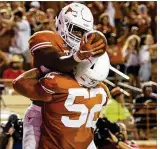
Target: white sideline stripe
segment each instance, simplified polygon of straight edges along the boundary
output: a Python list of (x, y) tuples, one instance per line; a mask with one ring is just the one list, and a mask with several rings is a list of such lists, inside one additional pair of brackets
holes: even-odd
[(36, 47), (40, 45), (47, 44), (51, 44), (51, 42), (43, 42), (39, 43), (35, 45), (30, 49), (31, 51)]
[(40, 46), (39, 46), (35, 48), (31, 51), (33, 53), (35, 50), (46, 47), (52, 47), (54, 45), (42, 45)]
[(116, 73), (124, 78), (128, 80), (130, 79), (129, 76), (128, 76), (117, 69), (113, 67), (110, 65), (110, 70), (114, 71)]
[(104, 82), (112, 86), (113, 87), (117, 86), (116, 85), (107, 79), (105, 79)]

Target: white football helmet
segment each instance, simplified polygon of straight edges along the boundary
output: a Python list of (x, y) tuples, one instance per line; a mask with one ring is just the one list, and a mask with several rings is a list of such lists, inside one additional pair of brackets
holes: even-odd
[(110, 63), (109, 58), (107, 53), (106, 52), (102, 55), (97, 57), (92, 57), (88, 60), (84, 60), (76, 66), (76, 68), (74, 72), (75, 78), (79, 84), (80, 85), (84, 86), (89, 88), (94, 87), (100, 82), (106, 79), (109, 73)]
[[(66, 43), (73, 49), (79, 49), (81, 38), (71, 33), (74, 31), (81, 30), (83, 34), (84, 33), (93, 30), (93, 16), (89, 8), (84, 5), (80, 3), (71, 3), (63, 8), (60, 13), (57, 19), (56, 20), (56, 29), (57, 31)], [(73, 55), (73, 52), (72, 53)]]

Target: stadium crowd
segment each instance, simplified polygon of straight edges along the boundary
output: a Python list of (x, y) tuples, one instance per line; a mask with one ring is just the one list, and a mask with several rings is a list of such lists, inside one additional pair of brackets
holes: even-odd
[[(104, 107), (101, 113), (101, 116), (106, 118), (112, 122), (123, 122), (126, 126), (131, 138), (138, 139), (149, 139), (147, 128), (151, 129), (156, 127), (156, 106), (157, 98), (155, 95), (157, 91), (153, 83), (144, 83), (150, 81), (157, 82), (157, 9), (157, 5), (156, 1), (141, 2), (133, 1), (128, 2), (124, 1), (119, 2), (117, 1), (112, 2), (102, 1), (87, 2), (83, 1), (82, 3), (89, 7), (94, 17), (94, 29), (101, 31), (107, 39), (108, 45), (107, 52), (109, 56), (111, 65), (122, 72), (126, 74), (130, 77), (129, 81), (124, 80), (111, 71), (109, 75), (108, 79), (112, 81), (117, 85), (118, 85), (119, 80), (131, 86), (137, 87), (143, 91), (139, 92), (123, 87), (123, 89), (129, 91), (130, 96), (124, 96), (125, 94), (121, 88), (117, 87), (114, 88), (108, 85), (111, 91), (111, 95), (112, 97), (107, 106)], [(28, 2), (15, 1), (9, 2), (0, 2), (0, 79), (14, 79), (25, 71), (31, 69), (33, 66), (32, 61), (32, 57), (29, 50), (29, 46), (28, 42), (31, 36), (36, 32), (45, 30), (56, 31), (56, 17), (62, 8), (70, 3), (69, 1), (59, 2), (36, 2), (38, 1)], [(8, 128), (7, 133), (11, 136), (15, 130), (11, 130)], [(4, 84), (7, 88), (11, 88), (11, 83), (5, 82)], [(150, 120), (147, 120), (146, 110), (149, 110), (149, 116)], [(117, 107), (115, 111), (112, 109)]]

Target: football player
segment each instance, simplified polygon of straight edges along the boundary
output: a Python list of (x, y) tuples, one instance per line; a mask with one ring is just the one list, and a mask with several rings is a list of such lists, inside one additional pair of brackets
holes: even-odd
[[(30, 50), (33, 56), (34, 66), (38, 68), (44, 74), (49, 71), (70, 72), (78, 63), (87, 58), (91, 56), (95, 56), (102, 53), (102, 49), (105, 45), (101, 39), (93, 44), (91, 44), (94, 38), (94, 34), (90, 37), (87, 43), (82, 43), (80, 47), (81, 38), (84, 34), (89, 31), (93, 30), (93, 17), (90, 11), (85, 5), (77, 3), (73, 3), (63, 8), (58, 17), (56, 22), (57, 33), (49, 31), (43, 31), (35, 33), (31, 38), (29, 42), (30, 46)], [(33, 103), (27, 110), (24, 117), (24, 122), (23, 145), (24, 149), (28, 148), (35, 149), (39, 141), (41, 121), (41, 106), (42, 102), (33, 100)], [(82, 52), (85, 50), (86, 52)], [(38, 76), (41, 77), (43, 76)]]
[(38, 149), (95, 149), (93, 141), (93, 129), (98, 118), (102, 107), (107, 101), (109, 95), (108, 88), (103, 84), (99, 82), (102, 81), (107, 77), (109, 70), (109, 60), (108, 56), (105, 52), (104, 54), (98, 57), (93, 57), (78, 64), (75, 71), (75, 78), (69, 75), (62, 73), (55, 72), (51, 72), (47, 74), (42, 78), (38, 81), (37, 79), (40, 75), (38, 69), (33, 69), (29, 71), (18, 77), (15, 81), (13, 85), (15, 90), (21, 94), (36, 101), (36, 99), (40, 100), (44, 102), (42, 108), (42, 120), (41, 133), (39, 145)]

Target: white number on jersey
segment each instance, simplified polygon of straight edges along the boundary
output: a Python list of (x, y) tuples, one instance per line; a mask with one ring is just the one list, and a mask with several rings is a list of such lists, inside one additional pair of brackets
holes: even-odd
[[(96, 112), (100, 112), (102, 107), (106, 101), (107, 94), (106, 93), (103, 88), (92, 88), (89, 93), (88, 90), (84, 88), (80, 88), (74, 89), (70, 88), (72, 89), (69, 89), (69, 94), (65, 102), (65, 106), (68, 111), (73, 112), (81, 112), (80, 116), (78, 120), (72, 120), (67, 116), (62, 116), (61, 120), (63, 124), (67, 127), (74, 127), (76, 128), (81, 126), (86, 123), (86, 127), (94, 127), (97, 120), (95, 121), (93, 121), (95, 111)], [(95, 104), (91, 110), (89, 111), (87, 107), (83, 104), (74, 104), (74, 102), (77, 96), (83, 96), (87, 101), (90, 98), (96, 97), (97, 94), (101, 94), (102, 96), (102, 102), (99, 104)]]

